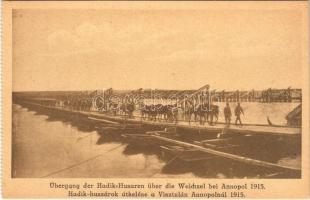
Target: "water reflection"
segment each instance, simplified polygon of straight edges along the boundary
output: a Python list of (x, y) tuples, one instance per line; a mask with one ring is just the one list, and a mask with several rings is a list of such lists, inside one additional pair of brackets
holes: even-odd
[[(264, 177), (269, 174), (276, 174), (271, 178), (299, 178), (300, 174), (279, 173), (275, 171), (255, 166), (248, 165), (221, 158), (210, 156), (204, 160), (190, 161), (183, 156), (169, 155), (169, 152), (165, 151), (156, 143), (134, 142), (121, 135), (125, 133), (143, 133), (150, 130), (142, 127), (133, 129), (119, 128), (102, 123), (95, 122), (85, 117), (55, 113), (37, 108), (27, 108), (17, 105), (13, 105), (13, 146), (12, 177), (19, 177), (93, 177), (177, 177), (196, 177), (219, 178), (257, 178)], [(240, 137), (233, 138), (230, 142), (234, 147), (220, 150), (273, 162), (295, 166), (300, 164), (300, 138), (270, 137)], [(191, 135), (184, 133), (179, 133), (175, 138), (179, 140), (190, 142), (213, 138), (217, 134), (199, 135)]]

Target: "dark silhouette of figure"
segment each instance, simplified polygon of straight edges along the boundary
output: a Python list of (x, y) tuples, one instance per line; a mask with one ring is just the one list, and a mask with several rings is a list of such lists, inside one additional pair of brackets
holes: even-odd
[(231, 115), (231, 109), (228, 102), (227, 101), (226, 106), (224, 109), (225, 123), (229, 125), (231, 121), (231, 117), (232, 113)]
[(234, 111), (235, 113), (236, 118), (235, 123), (237, 125), (238, 120), (241, 126), (242, 125), (241, 118), (240, 119), (241, 112), (244, 116), (244, 113), (242, 107), (241, 108), (239, 101), (237, 105), (237, 106)]
[(269, 118), (269, 116), (267, 116), (267, 120), (268, 124), (272, 126), (273, 124)]

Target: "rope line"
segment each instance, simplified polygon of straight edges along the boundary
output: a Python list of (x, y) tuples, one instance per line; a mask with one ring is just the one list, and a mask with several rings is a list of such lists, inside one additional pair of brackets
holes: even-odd
[[(167, 162), (166, 161), (165, 165), (169, 165), (169, 164), (180, 156), (183, 152), (182, 151), (177, 154)], [(159, 173), (162, 169), (163, 168), (160, 169), (151, 175), (150, 177), (152, 177)]]
[(69, 169), (71, 169), (86, 163), (99, 157), (102, 156), (107, 153), (115, 150), (119, 148), (124, 145), (126, 144), (121, 144), (117, 146), (112, 148), (105, 152), (101, 154), (95, 156), (83, 161), (67, 167), (50, 173), (46, 175), (39, 177), (41, 178), (45, 178), (50, 176), (53, 175), (60, 173)]

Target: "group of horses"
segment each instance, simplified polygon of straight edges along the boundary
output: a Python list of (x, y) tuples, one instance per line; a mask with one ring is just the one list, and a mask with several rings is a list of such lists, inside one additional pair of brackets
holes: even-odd
[[(219, 110), (219, 106), (212, 104), (205, 103), (203, 104), (199, 104), (195, 106), (194, 104), (189, 104), (182, 108), (177, 106), (177, 104), (171, 104), (167, 105), (159, 104), (155, 104), (147, 105), (143, 103), (140, 103), (137, 110), (139, 110), (141, 119), (142, 120), (158, 121), (175, 122), (176, 123), (180, 117), (184, 119), (190, 124), (192, 122), (198, 122), (203, 126), (207, 121), (211, 124), (218, 121)], [(129, 118), (133, 118), (133, 113), (136, 109), (136, 105), (133, 103), (123, 103), (119, 104), (113, 103), (109, 105), (109, 110), (115, 115), (119, 114), (128, 116)]]
[(206, 103), (202, 103), (204, 104), (199, 104), (195, 106), (194, 104), (189, 104), (186, 106), (185, 107), (184, 112), (185, 120), (188, 121), (189, 125), (192, 121), (192, 116), (194, 116), (194, 122), (200, 121), (198, 122), (202, 125), (204, 125), (206, 121), (207, 122), (212, 125), (213, 123), (218, 121), (219, 111), (219, 106), (217, 105)]
[(130, 117), (128, 118), (133, 118), (133, 112), (134, 112), (136, 107), (134, 103), (132, 102), (128, 102), (130, 103), (109, 103), (107, 110), (113, 113), (114, 116), (118, 114), (120, 115), (124, 115)]
[(152, 105), (146, 105), (142, 104), (141, 106), (140, 104), (141, 119), (144, 120), (149, 119), (147, 120), (158, 121), (162, 121), (162, 120), (170, 122), (175, 122), (175, 124), (178, 120), (179, 107), (175, 104), (167, 105), (160, 104)]
[[(118, 103), (109, 102), (107, 108), (98, 111), (100, 112), (104, 112), (108, 111), (114, 115), (121, 115), (126, 116), (129, 118), (134, 118), (133, 114), (136, 109), (140, 111), (141, 120), (160, 121), (173, 122), (177, 122), (179, 118), (182, 118), (190, 124), (193, 122), (199, 122), (199, 124), (204, 125), (207, 121), (211, 124), (218, 121), (219, 110), (219, 106), (215, 105), (211, 103), (204, 103), (195, 105), (192, 103), (186, 103), (184, 107), (180, 107), (176, 104), (162, 105), (164, 104), (155, 104), (147, 105), (143, 103), (137, 104), (137, 106), (134, 102)], [(76, 110), (90, 111), (92, 106), (92, 100), (70, 100), (64, 101), (64, 107)]]

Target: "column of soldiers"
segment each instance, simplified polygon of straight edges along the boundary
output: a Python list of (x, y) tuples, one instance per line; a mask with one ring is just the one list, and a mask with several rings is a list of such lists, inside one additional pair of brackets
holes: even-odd
[[(80, 98), (73, 98), (65, 100), (63, 105), (66, 109), (67, 108), (75, 110), (88, 111), (90, 110), (92, 105), (92, 101), (90, 99)], [(237, 105), (234, 110), (235, 120), (235, 124), (237, 125), (238, 124), (242, 125), (241, 116), (241, 114), (244, 115), (244, 111), (239, 102), (238, 101)], [(228, 102), (227, 101), (224, 111), (225, 122), (228, 126), (229, 125), (231, 124), (232, 114), (231, 108)], [(201, 93), (201, 95), (197, 95), (193, 100), (193, 104), (196, 105), (203, 104), (207, 102), (208, 102), (208, 97), (210, 97), (206, 94)], [(126, 98), (126, 103), (122, 103), (126, 105), (129, 104), (130, 100)], [(133, 112), (134, 108), (130, 110)]]
[(73, 98), (65, 100), (63, 104), (64, 108), (66, 108), (74, 110), (86, 111), (90, 111), (91, 107), (92, 107), (92, 103), (91, 99), (79, 98)]

